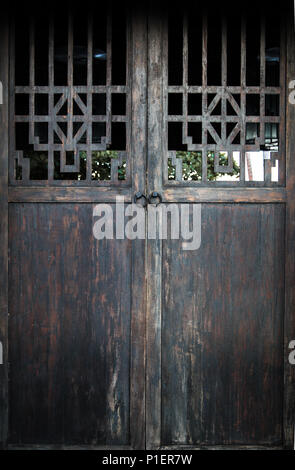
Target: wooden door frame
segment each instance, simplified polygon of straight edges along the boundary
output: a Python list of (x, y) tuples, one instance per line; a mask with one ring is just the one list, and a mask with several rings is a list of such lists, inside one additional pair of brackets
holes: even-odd
[[(147, 266), (144, 265), (144, 254), (142, 248), (134, 244), (133, 256), (136, 260), (133, 278), (138, 293), (132, 305), (132, 322), (131, 395), (131, 415), (138, 415), (139, 429), (136, 424), (131, 430), (132, 447), (143, 449), (146, 441), (147, 448), (158, 448), (161, 443), (160, 437), (161, 405), (159, 382), (161, 371), (161, 346), (160, 330), (161, 320), (160, 297), (156, 294), (161, 291), (161, 242), (150, 241), (147, 251)], [(3, 346), (3, 362), (0, 366), (0, 442), (2, 447), (6, 448), (8, 432), (8, 262), (8, 202), (24, 202), (38, 197), (39, 202), (52, 201), (51, 196), (46, 189), (36, 197), (30, 189), (21, 196), (17, 189), (8, 191), (8, 70), (9, 66), (8, 21), (3, 14), (0, 35), (1, 52), (0, 59), (0, 80), (3, 86), (3, 103), (0, 107), (0, 210), (1, 214), (0, 223), (0, 340)], [(287, 186), (272, 191), (273, 201), (286, 203), (286, 294), (284, 328), (285, 333), (284, 354), (285, 365), (284, 372), (284, 447), (293, 449), (295, 410), (295, 367), (289, 364), (288, 358), (290, 341), (295, 339), (295, 251), (294, 247), (295, 233), (295, 170), (294, 159), (295, 137), (295, 107), (287, 99), (286, 116), (286, 158)], [(153, 101), (148, 101), (148, 113), (151, 130), (149, 136), (149, 159), (151, 163), (147, 191), (161, 189), (162, 178), (153, 162), (157, 156), (158, 144), (161, 132), (161, 114), (154, 114), (156, 100), (161, 104), (161, 81), (162, 71), (160, 65), (161, 46), (150, 33), (148, 40), (149, 60), (148, 64), (149, 86), (149, 97), (153, 96)], [(225, 202), (265, 202), (269, 192), (265, 187), (257, 190), (239, 189), (235, 190), (223, 189), (211, 191), (206, 188), (196, 190), (192, 188), (182, 189), (182, 201), (192, 200), (214, 202), (221, 199)], [(137, 104), (133, 111), (135, 116), (138, 112), (142, 119), (133, 140), (134, 144), (133, 153), (142, 152), (145, 145), (146, 115), (145, 110), (146, 90), (142, 83), (142, 75), (134, 75), (133, 102)], [(295, 77), (295, 34), (291, 19), (288, 26), (286, 87)], [(56, 188), (56, 192), (62, 192), (64, 201), (101, 201), (100, 197), (93, 188), (83, 191), (82, 189), (60, 190)], [(148, 286), (147, 316), (145, 324), (145, 296), (141, 276), (142, 272), (150, 272), (154, 274)], [(139, 43), (134, 45), (134, 53), (145, 77), (146, 55), (140, 50)], [(147, 41), (145, 20), (137, 21), (134, 26), (141, 38), (141, 44)], [(144, 177), (134, 180), (132, 191), (142, 190), (145, 184)], [(173, 189), (166, 189), (163, 195), (166, 202), (173, 201), (175, 196)], [(114, 202), (114, 194), (110, 190), (103, 197)], [(149, 21), (149, 30), (151, 34), (155, 25), (154, 21)], [(145, 384), (145, 360), (147, 380)], [(145, 441), (145, 428), (147, 433)]]
[[(155, 449), (160, 447), (161, 437), (161, 328), (162, 292), (162, 242), (159, 238), (152, 240), (147, 239), (147, 271), (150, 275), (147, 284), (147, 298), (146, 361), (146, 449)], [(161, 108), (163, 87), (162, 48), (162, 44), (159, 40), (162, 34), (162, 20), (157, 9), (155, 13), (151, 8), (148, 18), (148, 136), (147, 191), (148, 196), (152, 191), (161, 192), (162, 176), (162, 167), (159, 163), (162, 152), (160, 152), (162, 140), (162, 115)]]
[[(295, 411), (295, 366), (290, 364), (288, 357), (290, 352), (289, 347), (290, 342), (295, 339), (295, 247), (294, 243), (295, 237), (295, 135), (295, 105), (291, 103), (287, 95), (286, 106), (286, 211), (286, 231), (285, 254), (285, 307), (284, 330), (284, 415), (284, 447), (294, 449)], [(295, 79), (295, 36), (293, 20), (293, 15), (290, 14), (287, 29), (287, 59), (286, 82), (286, 90), (289, 90), (289, 83)]]
[(3, 364), (0, 364), (0, 442), (0, 449), (6, 446), (8, 431), (8, 314), (8, 215), (8, 56), (8, 23), (6, 15), (4, 13), (1, 17), (0, 32), (0, 45), (1, 49), (0, 62), (0, 80), (2, 84), (3, 96), (3, 101), (0, 105), (0, 205), (0, 263), (1, 265), (0, 274), (0, 339), (3, 349)]
[[(134, 240), (132, 247), (132, 290), (131, 325), (130, 398), (130, 426), (131, 448), (136, 449), (144, 449), (146, 436), (145, 417), (145, 365), (146, 355), (145, 335), (146, 325), (145, 321), (146, 303), (146, 248), (142, 240)], [(132, 71), (132, 122), (138, 125), (132, 126), (131, 151), (132, 156), (142, 155), (142, 158), (132, 158), (132, 195), (138, 192), (144, 192), (146, 173), (146, 154), (147, 150), (146, 133), (147, 120), (146, 109), (147, 77), (146, 65), (147, 61), (147, 34), (146, 19), (139, 8), (133, 11), (132, 31), (133, 35), (132, 47), (133, 51), (133, 63), (137, 66)]]
[[(295, 142), (295, 105), (291, 104), (286, 95), (286, 107), (283, 111), (286, 115), (286, 187), (246, 187), (242, 188), (174, 187), (164, 186), (162, 156), (166, 150), (163, 146), (163, 75), (167, 72), (162, 48), (167, 47), (167, 38), (156, 7), (151, 7), (148, 22), (148, 98), (148, 173), (147, 188), (148, 194), (153, 191), (161, 192), (163, 202), (234, 203), (284, 203), (286, 208), (285, 247), (285, 301), (284, 328), (284, 345), (282, 345), (284, 358), (284, 390), (282, 447), (293, 450), (294, 442), (295, 408), (295, 367), (289, 363), (289, 342), (295, 339), (295, 216), (295, 158), (294, 154)], [(162, 271), (161, 261), (162, 253), (162, 242), (158, 240), (148, 240), (147, 257), (147, 271), (152, 274), (147, 290), (147, 311), (146, 412), (146, 449), (161, 449), (161, 311)], [(288, 90), (290, 81), (295, 79), (295, 36), (293, 20), (293, 12), (287, 15), (287, 56), (285, 76), (285, 89)], [(159, 64), (163, 64), (162, 69)]]

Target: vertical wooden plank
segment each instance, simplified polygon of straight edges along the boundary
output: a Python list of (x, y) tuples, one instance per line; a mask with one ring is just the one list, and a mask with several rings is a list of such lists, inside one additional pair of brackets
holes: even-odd
[[(261, 145), (265, 145), (265, 118), (264, 120), (265, 112), (265, 97), (266, 75), (266, 24), (265, 17), (266, 16), (262, 15), (261, 20), (260, 45), (260, 139)], [(271, 162), (268, 160), (264, 160), (264, 181), (268, 186), (271, 182)]]
[(71, 13), (69, 13), (68, 20), (68, 52), (67, 71), (68, 91), (67, 114), (67, 144), (71, 145), (70, 144), (72, 139), (73, 133), (73, 74), (73, 17)]
[(88, 120), (87, 131), (87, 174), (86, 178), (89, 183), (92, 178), (92, 153), (91, 149), (92, 139), (92, 95), (93, 73), (93, 16), (92, 18), (93, 12), (91, 11), (88, 15), (88, 21), (87, 44), (87, 52), (88, 50), (87, 59), (87, 122)]
[[(163, 155), (163, 180), (166, 184), (168, 180), (168, 158), (173, 156), (168, 153), (167, 155), (168, 145), (168, 99), (169, 95), (168, 90), (169, 83), (168, 70), (168, 28), (169, 20), (167, 14), (163, 19), (163, 25), (162, 42), (163, 46), (162, 61), (162, 70), (163, 88), (164, 92), (163, 95), (163, 126), (162, 130), (163, 134), (163, 147), (165, 152)], [(176, 176), (175, 174), (176, 181), (182, 181), (182, 161), (178, 160), (178, 165), (176, 165)]]
[[(222, 61), (221, 65), (222, 81), (222, 86), (221, 111), (222, 120), (221, 125), (221, 137), (223, 145), (227, 145), (226, 144), (227, 133), (226, 122), (227, 100), (225, 95), (225, 91), (227, 84), (227, 21), (225, 17), (222, 17), (221, 21), (222, 27), (221, 41), (222, 43)], [(218, 162), (219, 164), (219, 159)]]
[(281, 89), (280, 100), (280, 112), (279, 139), (279, 182), (283, 187), (286, 183), (286, 88), (288, 85), (286, 82), (286, 73), (287, 37), (286, 24), (287, 26), (287, 20), (286, 16), (282, 13), (281, 20), (281, 26), (280, 49), (280, 85)]
[[(14, 91), (15, 87), (15, 19), (11, 19), (10, 23), (9, 32), (9, 90), (8, 89), (9, 97), (9, 105), (8, 109), (9, 117), (9, 131), (8, 149), (11, 154), (15, 151), (15, 125), (14, 121), (15, 109), (15, 95)], [(12, 157), (9, 161), (9, 182), (11, 183), (15, 178), (15, 162)], [(22, 176), (24, 179), (24, 174)]]
[[(145, 241), (135, 239), (132, 243), (132, 294), (131, 327), (130, 398), (130, 442), (133, 449), (145, 449), (145, 326), (146, 292)], [(132, 32), (132, 55), (131, 59), (132, 87), (132, 123), (136, 123), (131, 130), (131, 150), (129, 157), (136, 156), (131, 162), (132, 170), (133, 193), (145, 191), (146, 147), (146, 127), (147, 123), (146, 112), (147, 77), (147, 27), (146, 16), (140, 8), (135, 8), (131, 16)]]
[(54, 140), (53, 121), (54, 98), (54, 18), (52, 13), (49, 19), (49, 37), (48, 60), (48, 80), (49, 86), (48, 101), (49, 111), (51, 114), (48, 124), (48, 178), (49, 184), (53, 182), (54, 176), (54, 152), (53, 148)]
[[(245, 91), (246, 85), (246, 45), (247, 47), (246, 40), (246, 21), (245, 12), (242, 12), (241, 25), (241, 114), (242, 118), (241, 127), (241, 142), (246, 142), (246, 95)], [(245, 183), (245, 152), (246, 151), (242, 150), (240, 156), (240, 179), (241, 183)]]
[[(29, 33), (29, 83), (31, 88), (33, 88), (35, 84), (35, 22), (33, 17), (30, 18)], [(35, 122), (34, 124), (35, 104), (35, 93), (31, 92), (29, 96), (29, 114), (30, 118), (29, 127), (29, 134), (30, 144), (34, 144)]]
[(107, 60), (106, 83), (106, 111), (107, 117), (106, 130), (107, 142), (111, 144), (111, 130), (112, 124), (111, 111), (112, 113), (111, 104), (111, 99), (112, 99), (111, 95), (112, 73), (112, 13), (110, 7), (107, 16)]
[(201, 320), (199, 315), (201, 299), (199, 295), (200, 289), (194, 273), (200, 272), (200, 268), (197, 263), (198, 255), (194, 252), (183, 252), (181, 240), (164, 240), (163, 245), (163, 267), (162, 282), (163, 286), (162, 325), (162, 388), (164, 392), (162, 398), (162, 445), (195, 445), (201, 442), (202, 414), (202, 402), (201, 333)]
[(8, 200), (7, 196), (8, 182), (8, 59), (9, 55), (8, 48), (8, 20), (3, 13), (0, 23), (0, 45), (1, 49), (0, 56), (0, 80), (2, 85), (3, 95), (2, 105), (0, 103), (0, 211), (1, 215), (0, 220), (0, 283), (1, 287), (0, 292), (0, 348), (2, 351), (2, 364), (0, 360), (0, 446), (5, 448), (8, 432), (8, 336), (8, 239)]
[[(286, 124), (286, 180), (287, 196), (286, 219), (286, 260), (285, 283), (286, 290), (285, 305), (285, 320), (284, 325), (285, 331), (284, 352), (285, 360), (284, 383), (284, 444), (286, 448), (293, 448), (294, 442), (295, 406), (295, 366), (290, 364), (288, 358), (290, 351), (288, 348), (290, 341), (295, 340), (295, 317), (294, 313), (295, 309), (295, 156), (294, 152), (295, 146), (295, 131), (294, 127), (295, 117), (295, 105), (287, 101)], [(295, 79), (295, 38), (293, 25), (291, 20), (289, 20), (287, 30), (287, 70), (286, 79), (288, 88), (290, 82)]]
[[(188, 139), (187, 140), (188, 134), (188, 19), (186, 11), (183, 16), (183, 67), (182, 74), (183, 78), (182, 82), (183, 88), (182, 98), (182, 102), (183, 126), (182, 135), (183, 143), (186, 144)], [(166, 90), (163, 91), (166, 93)]]
[[(207, 71), (208, 63), (208, 20), (207, 11), (205, 11), (203, 15), (202, 32), (202, 89), (203, 87), (202, 96), (202, 114), (204, 117), (207, 112), (208, 98), (208, 94), (206, 90), (208, 77)], [(207, 182), (207, 140), (208, 132), (204, 123), (202, 127), (202, 144), (203, 148), (202, 153), (202, 182), (205, 183)]]
[[(132, 159), (131, 155), (132, 141), (132, 108), (133, 104), (132, 99), (132, 76), (134, 68), (133, 63), (133, 54), (132, 49), (133, 45), (132, 28), (132, 18), (133, 20), (132, 12), (125, 7), (126, 23), (126, 48), (127, 53), (126, 66), (126, 83), (127, 87), (126, 100), (126, 116), (129, 116), (125, 124), (126, 128), (126, 150), (127, 154), (126, 169), (126, 173), (125, 177), (126, 183), (130, 184), (131, 180), (132, 168)], [(146, 41), (143, 43), (144, 53), (143, 51), (144, 57), (147, 55), (146, 49)], [(146, 94), (146, 79), (144, 82), (144, 89)], [(144, 163), (145, 165), (146, 156), (144, 153)], [(142, 29), (146, 32), (146, 26)]]
[[(129, 445), (130, 387), (130, 327), (131, 293), (131, 242), (127, 240), (97, 240), (93, 237), (91, 220), (93, 208), (92, 204), (58, 204), (60, 213), (59, 226), (63, 226), (62, 237), (62, 244), (64, 251), (63, 281), (64, 285), (63, 316), (64, 391), (65, 402), (64, 412), (65, 444)], [(58, 261), (62, 266), (62, 258)]]
[(263, 119), (265, 115), (265, 96), (266, 74), (266, 31), (265, 18), (263, 15), (261, 18), (260, 48), (260, 138), (262, 143), (264, 144), (265, 138), (265, 123)]
[(9, 272), (9, 355), (10, 359), (9, 378), (9, 401), (10, 405), (9, 422), (9, 440), (13, 443), (50, 443), (61, 444), (63, 440), (63, 413), (65, 396), (68, 400), (68, 392), (65, 388), (64, 369), (65, 336), (63, 327), (65, 303), (64, 282), (66, 283), (64, 266), (69, 260), (64, 263), (65, 255), (62, 218), (62, 204), (9, 204), (9, 247), (10, 251)]
[[(159, 447), (161, 439), (161, 284), (162, 244), (161, 240), (148, 240), (147, 247), (147, 272), (149, 276), (147, 287), (147, 329), (146, 352), (147, 356), (146, 373), (146, 448), (150, 449)], [(163, 121), (162, 84), (162, 18), (154, 3), (150, 9), (148, 19), (148, 49), (149, 53), (148, 64), (148, 177), (147, 185), (149, 194), (152, 191), (161, 191), (162, 185), (162, 160), (164, 153), (162, 138)]]

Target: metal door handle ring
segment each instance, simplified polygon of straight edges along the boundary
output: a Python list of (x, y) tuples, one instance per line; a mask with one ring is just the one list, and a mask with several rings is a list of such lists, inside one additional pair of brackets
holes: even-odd
[(148, 203), (146, 196), (141, 192), (137, 192), (134, 196), (134, 203), (138, 205), (138, 201), (143, 198), (144, 199), (143, 204), (140, 204), (141, 207), (146, 207)]
[[(160, 193), (156, 192), (153, 192), (149, 195), (148, 200), (149, 204), (155, 204), (156, 206), (156, 207), (160, 204), (162, 203), (162, 197)], [(153, 199), (158, 199), (159, 201), (157, 203), (153, 202)]]

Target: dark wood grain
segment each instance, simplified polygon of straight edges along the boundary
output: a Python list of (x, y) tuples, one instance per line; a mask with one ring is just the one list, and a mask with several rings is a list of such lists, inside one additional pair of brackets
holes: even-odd
[[(91, 233), (92, 203), (114, 203), (117, 196), (124, 197), (126, 203), (133, 201), (134, 191), (145, 190), (146, 128), (146, 92), (147, 41), (146, 18), (137, 7), (127, 30), (127, 80), (131, 90), (127, 95), (127, 111), (133, 115), (128, 121), (127, 150), (137, 156), (130, 163), (130, 171), (127, 176), (132, 182), (132, 189), (103, 181), (98, 189), (95, 182), (88, 181), (75, 188), (62, 181), (59, 188), (52, 179), (52, 169), (49, 164), (50, 184), (37, 182), (30, 187), (10, 186), (11, 217), (11, 246), (12, 252), (10, 289), (12, 312), (10, 335), (17, 340), (12, 350), (11, 397), (12, 403), (10, 442), (24, 443), (87, 444), (141, 448), (145, 446), (145, 248), (144, 241), (129, 242), (122, 240), (96, 243)], [(16, 92), (29, 93), (33, 92), (48, 93), (52, 105), (53, 81), (53, 25), (51, 21), (49, 44), (49, 87), (36, 87), (33, 83), (34, 56), (31, 52), (31, 87), (16, 88)], [(126, 93), (127, 87), (111, 85), (111, 23), (108, 19), (108, 85), (113, 92)], [(105, 87), (92, 86), (90, 61), (88, 60), (87, 87), (77, 87), (76, 92), (87, 92), (90, 104), (91, 93), (105, 92)], [(72, 28), (70, 20), (68, 33), (69, 49), (68, 86), (72, 86)], [(23, 291), (23, 280), (32, 274)], [(92, 46), (90, 31), (88, 37), (88, 51)], [(33, 34), (31, 34), (31, 50), (33, 51)], [(107, 106), (110, 112), (110, 93)], [(47, 264), (47, 256), (54, 261)], [(64, 86), (62, 92), (67, 92), (69, 88)], [(18, 375), (18, 366), (23, 371)]]
[[(117, 196), (124, 196), (126, 202), (131, 202), (136, 189), (144, 187), (144, 177), (140, 177), (140, 172), (145, 168), (141, 163), (141, 158), (135, 163), (134, 174), (134, 187), (132, 191), (129, 189), (116, 189), (108, 187), (104, 188), (100, 187), (98, 192), (96, 188), (51, 188), (53, 187), (43, 188), (38, 187), (32, 188), (9, 187), (8, 194), (9, 202), (115, 202)], [(274, 203), (286, 202), (287, 198), (286, 188), (215, 188), (201, 188), (183, 187), (181, 188), (167, 188), (161, 193), (165, 202), (227, 202), (238, 203), (242, 202), (265, 203), (269, 202)], [(137, 142), (142, 150), (142, 140)], [(136, 142), (136, 135), (134, 140)]]
[(16, 443), (68, 443), (111, 445), (129, 445), (129, 434), (130, 326), (131, 294), (131, 243), (127, 240), (96, 241), (92, 234), (92, 205), (56, 204), (11, 204), (10, 209), (10, 247), (11, 253), (10, 276), (10, 399), (12, 404), (10, 418), (10, 441)]
[(283, 358), (282, 354), (284, 298), (284, 226), (285, 216), (284, 205), (209, 205), (202, 205), (202, 246), (197, 252), (183, 252), (179, 241), (163, 241), (163, 302), (162, 325), (162, 445), (194, 445), (198, 444), (217, 445), (281, 445), (282, 440)]
[[(131, 334), (132, 350), (130, 368), (130, 424), (131, 444), (134, 449), (145, 449), (146, 426), (145, 415), (145, 361), (146, 299), (146, 271), (145, 242), (136, 239), (132, 243), (132, 287), (133, 291), (132, 302)], [(132, 120), (138, 124), (132, 126), (132, 155), (137, 156), (131, 160), (132, 175), (132, 184), (133, 194), (140, 192), (145, 192), (147, 138), (146, 134), (147, 86), (147, 25), (146, 16), (138, 5), (134, 9), (132, 17), (132, 104)]]
[[(148, 191), (160, 191), (164, 203), (203, 203), (205, 218), (202, 249), (197, 252), (183, 252), (178, 242), (163, 242), (149, 240), (147, 244), (148, 287), (147, 298), (147, 449), (173, 445), (175, 449), (182, 445), (250, 445), (283, 446), (283, 328), (284, 306), (285, 206), (288, 196), (287, 189), (269, 181), (268, 174), (266, 182), (246, 182), (243, 169), (239, 184), (214, 182), (197, 182), (181, 181), (167, 181), (161, 172), (166, 172), (167, 104), (167, 22), (151, 11), (149, 21), (149, 33), (148, 94), (150, 98), (148, 112)], [(246, 87), (246, 53), (242, 49), (241, 72), (241, 87), (226, 87), (230, 93), (242, 93), (241, 104), (242, 114), (246, 114), (246, 93), (281, 93), (281, 156), (285, 159), (284, 113), (285, 65), (284, 49), (285, 37), (282, 29), (281, 87), (270, 89), (265, 87), (265, 68), (261, 66), (261, 87)], [(169, 93), (204, 93), (203, 87), (186, 87), (186, 70), (183, 70), (183, 86), (169, 86)], [(184, 37), (183, 66), (187, 68), (186, 25), (184, 21)], [(206, 60), (207, 37), (205, 28), (203, 36), (203, 64)], [(241, 29), (242, 47), (245, 47), (245, 23)], [(207, 69), (203, 66), (203, 85), (207, 86)], [(279, 184), (283, 186), (285, 179), (283, 162)], [(261, 29), (261, 49), (264, 49), (264, 27)], [(218, 87), (207, 87), (208, 93), (218, 93)], [(226, 39), (226, 27), (224, 22), (223, 29), (224, 44)], [(264, 96), (259, 103), (264, 114)], [(180, 117), (185, 135), (186, 122)], [(223, 66), (223, 81), (226, 82), (226, 71)], [(241, 135), (245, 138), (245, 119)], [(163, 63), (161, 75), (158, 69), (159, 63)]]
[[(285, 370), (284, 385), (284, 441), (286, 448), (293, 449), (294, 444), (295, 422), (295, 367), (289, 363), (288, 359), (290, 351), (288, 347), (290, 342), (295, 339), (295, 317), (294, 313), (295, 309), (295, 246), (294, 242), (295, 238), (295, 157), (294, 153), (295, 143), (295, 131), (294, 127), (295, 119), (295, 106), (287, 100), (286, 129), (286, 152), (287, 174), (286, 178), (287, 182), (286, 232), (286, 286), (285, 313), (284, 326), (285, 330), (284, 347)], [(294, 28), (290, 13), (290, 18), (288, 24), (287, 74), (286, 79), (288, 84), (295, 76), (295, 51)]]
[(17, 443), (48, 442), (63, 443), (63, 415), (64, 399), (62, 389), (64, 385), (63, 370), (63, 347), (64, 285), (63, 279), (64, 251), (61, 237), (65, 229), (62, 225), (62, 212), (58, 213), (58, 206), (32, 205), (14, 205), (10, 206), (10, 248), (11, 252), (9, 288), (10, 324), (10, 397), (10, 440)]
[[(0, 446), (4, 447), (9, 433), (9, 448), (60, 449), (160, 449), (167, 450), (292, 448), (294, 442), (295, 392), (295, 368), (288, 363), (289, 344), (295, 337), (295, 256), (294, 252), (295, 226), (294, 105), (286, 104), (285, 93), (291, 80), (295, 79), (295, 42), (293, 25), (282, 22), (280, 86), (266, 87), (265, 52), (265, 24), (261, 23), (260, 48), (261, 62), (259, 86), (247, 86), (246, 22), (242, 18), (240, 86), (227, 86), (227, 35), (231, 27), (224, 17), (221, 27), (222, 86), (207, 86), (209, 28), (207, 17), (203, 20), (200, 69), (203, 78), (197, 87), (189, 83), (189, 18), (185, 16), (183, 24), (182, 85), (170, 86), (168, 82), (168, 22), (157, 1), (149, 1), (149, 12), (141, 4), (133, 8), (127, 22), (126, 85), (112, 85), (112, 22), (110, 13), (107, 20), (107, 38), (106, 85), (94, 85), (92, 80), (93, 30), (97, 25), (89, 9), (87, 43), (87, 85), (73, 86), (73, 33), (71, 16), (67, 27), (69, 48), (67, 86), (54, 86), (54, 25), (51, 19), (49, 29), (48, 86), (35, 85), (35, 43), (31, 24), (29, 86), (14, 86), (14, 47), (12, 26), (10, 48), (10, 87), (8, 91), (8, 40), (5, 20), (0, 29), (0, 79), (4, 86), (4, 105), (0, 105), (0, 265), (0, 339), (4, 347), (4, 364), (0, 366)], [(176, 169), (176, 181), (166, 180), (168, 121), (182, 123), (184, 144), (193, 145), (187, 129), (190, 122), (203, 122), (201, 151), (212, 150), (207, 140), (210, 122), (221, 123), (221, 139), (226, 146), (226, 122), (240, 122), (242, 165), (245, 159), (245, 151), (259, 150), (264, 136), (264, 121), (280, 123), (280, 182), (271, 182), (271, 162), (265, 162), (265, 182), (245, 182), (245, 167), (241, 169), (240, 182), (207, 182), (207, 158), (202, 161), (202, 181), (183, 181), (181, 164)], [(92, 234), (92, 212), (94, 203), (115, 203), (117, 195), (130, 203), (138, 190), (148, 195), (153, 191), (161, 193), (164, 203), (202, 203), (202, 245), (198, 251), (184, 252), (180, 241), (140, 240), (95, 240)], [(49, 150), (48, 181), (14, 180), (13, 146), (10, 157), (11, 187), (7, 183), (8, 141), (14, 142), (15, 122), (29, 123), (33, 140), (33, 122), (49, 122)], [(106, 141), (110, 136), (112, 122), (126, 122), (126, 148), (129, 164), (124, 182), (119, 181), (113, 167), (110, 181), (91, 181), (92, 122), (106, 122)], [(54, 181), (53, 128), (57, 122), (68, 122), (70, 135), (75, 122), (87, 124), (87, 173), (85, 181)], [(69, 99), (67, 116), (54, 116), (54, 93), (88, 94), (84, 116), (73, 115), (73, 103)], [(92, 93), (107, 93), (106, 116), (92, 116)], [(280, 116), (264, 116), (266, 94), (280, 95)], [(34, 116), (34, 100), (37, 93), (48, 95), (50, 112), (47, 116)], [(29, 94), (29, 116), (15, 116), (14, 94)], [(126, 116), (113, 116), (111, 102), (113, 93), (126, 94)], [(182, 93), (182, 115), (168, 116), (168, 93)], [(187, 97), (189, 93), (202, 95), (202, 116), (188, 115)], [(221, 116), (206, 116), (208, 93), (221, 96)], [(254, 146), (246, 145), (246, 121), (260, 124), (260, 137)], [(246, 116), (246, 99), (249, 94), (260, 95), (260, 116)], [(240, 114), (227, 117), (226, 102), (234, 93), (241, 95)], [(10, 278), (8, 303), (8, 203), (10, 203), (9, 218)], [(10, 131), (8, 127), (8, 92), (10, 96)], [(10, 365), (10, 384), (8, 389), (8, 349)], [(10, 404), (8, 434), (8, 391)], [(8, 310), (10, 315), (8, 336)]]
[(119, 188), (115, 189), (110, 187), (100, 187), (99, 190), (96, 188), (72, 188), (66, 187), (60, 188), (46, 187), (48, 188), (32, 187), (24, 188), (26, 187), (11, 187), (10, 185), (8, 192), (9, 202), (21, 202), (25, 203), (30, 202), (38, 202), (42, 203), (51, 202), (78, 202), (82, 203), (101, 202), (115, 202), (117, 196), (124, 196), (126, 202), (131, 202), (133, 193), (130, 189), (125, 189)]
[(219, 188), (215, 187), (209, 188), (196, 188), (188, 187), (176, 188), (165, 189), (162, 194), (164, 202), (188, 202), (192, 203), (196, 202), (203, 203), (209, 202), (232, 203), (277, 203), (286, 202), (286, 188), (242, 188), (244, 189), (236, 188)]
[(6, 15), (2, 14), (0, 22), (0, 80), (2, 84), (3, 94), (3, 102), (0, 106), (0, 205), (0, 263), (1, 267), (0, 272), (0, 339), (3, 350), (3, 364), (0, 364), (0, 447), (5, 447), (7, 439), (8, 427), (8, 340), (7, 336), (8, 326), (8, 196), (7, 192), (8, 176), (8, 56), (8, 28)]
[[(147, 311), (146, 350), (147, 359), (146, 368), (146, 448), (151, 449), (160, 445), (161, 395), (161, 301), (162, 286), (161, 281), (161, 270), (162, 248), (161, 239), (147, 240)], [(148, 19), (148, 49), (149, 53), (148, 72), (148, 128), (147, 195), (154, 191), (160, 191), (162, 184), (162, 159), (158, 156), (162, 155), (162, 96), (163, 92), (162, 85), (162, 69), (161, 65), (162, 43), (162, 23), (159, 17), (159, 6), (154, 0), (151, 4)]]

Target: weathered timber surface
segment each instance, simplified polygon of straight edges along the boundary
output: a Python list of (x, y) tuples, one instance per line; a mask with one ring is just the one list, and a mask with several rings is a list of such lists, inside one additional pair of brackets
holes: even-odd
[(163, 241), (163, 302), (161, 342), (162, 346), (162, 382), (161, 386), (162, 406), (161, 445), (232, 444), (241, 445), (278, 445), (282, 443), (283, 357), (284, 267), (284, 236), (285, 210), (284, 205), (202, 205), (202, 245), (198, 251), (183, 251), (179, 240)]
[(129, 416), (131, 275), (131, 242), (127, 240), (96, 240), (92, 233), (92, 205), (60, 204), (10, 204), (10, 249), (11, 253), (10, 272), (10, 400), (12, 404), (10, 416), (10, 441), (14, 443), (59, 443), (115, 445), (129, 445)]

